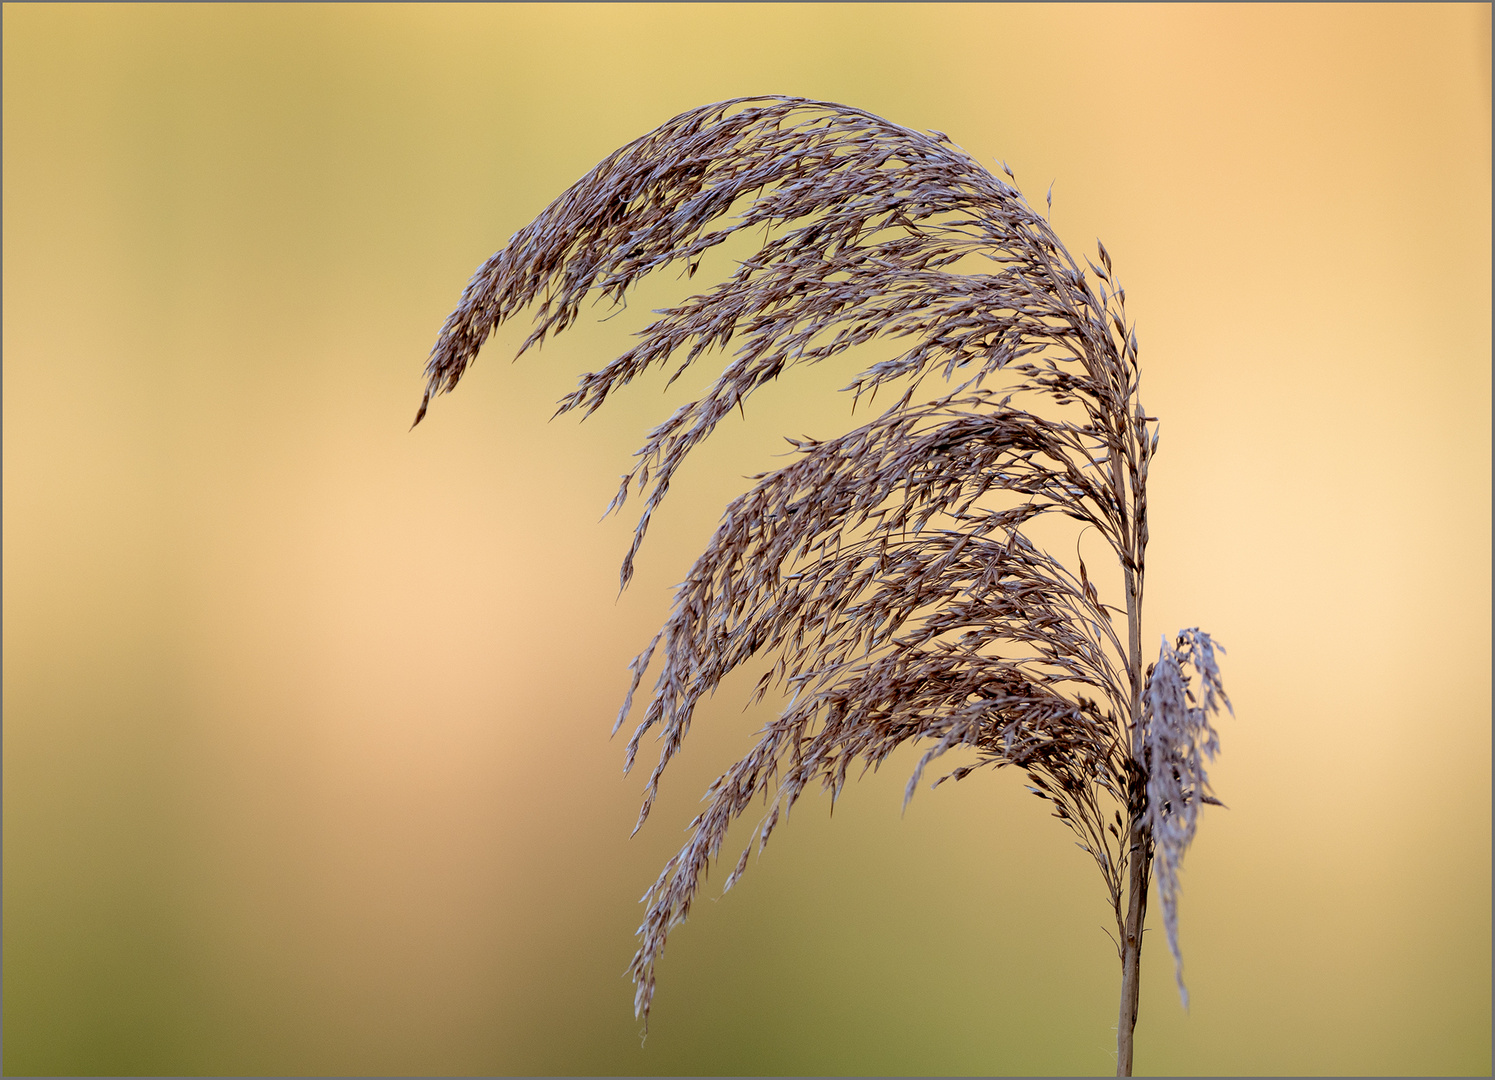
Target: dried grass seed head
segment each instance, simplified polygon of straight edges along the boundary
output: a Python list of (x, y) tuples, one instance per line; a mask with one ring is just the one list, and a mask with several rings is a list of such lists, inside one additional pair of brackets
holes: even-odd
[[(1140, 584), (1146, 540), (1145, 481), (1157, 434), (1137, 400), (1137, 344), (1105, 249), (1083, 270), (1013, 185), (987, 171), (942, 134), (917, 132), (848, 106), (793, 97), (740, 98), (688, 111), (607, 157), (476, 272), (433, 348), (417, 424), (435, 396), (453, 389), (495, 327), (536, 302), (535, 325), (520, 353), (572, 324), (588, 297), (619, 302), (643, 275), (677, 264), (693, 275), (703, 254), (743, 230), (771, 230), (760, 249), (713, 289), (659, 312), (629, 351), (583, 379), (557, 410), (591, 412), (641, 373), (675, 359), (678, 375), (710, 350), (737, 345), (715, 382), (648, 435), (611, 508), (635, 492), (645, 501), (620, 577), (626, 586), (651, 517), (687, 454), (754, 391), (797, 365), (819, 363), (875, 338), (902, 343), (896, 355), (863, 369), (846, 388), (857, 398), (890, 392), (892, 406), (844, 437), (794, 442), (797, 458), (731, 503), (707, 548), (679, 587), (667, 624), (634, 663), (621, 725), (651, 664), (658, 679), (625, 754), (631, 768), (644, 733), (658, 728), (662, 749), (645, 791), (639, 824), (649, 815), (663, 771), (680, 748), (700, 699), (752, 657), (774, 657), (757, 692), (780, 686), (793, 698), (748, 754), (712, 785), (688, 841), (651, 888), (632, 971), (638, 1012), (646, 1021), (669, 928), (682, 921), (731, 824), (758, 795), (772, 796), (755, 838), (758, 849), (811, 782), (839, 793), (852, 766), (874, 767), (905, 742), (928, 741), (908, 792), (934, 757), (965, 746), (979, 758), (949, 774), (957, 780), (982, 764), (1020, 766), (1097, 861), (1118, 912), (1128, 853), (1108, 804), (1128, 805), (1138, 686), (1111, 614), (1080, 563), (1079, 576), (1029, 541), (1023, 527), (1040, 515), (1061, 514), (1096, 529)], [(917, 387), (933, 378), (945, 388), (933, 401), (916, 401)], [(985, 273), (956, 267), (972, 255), (986, 259)], [(746, 850), (726, 884), (746, 869)]]

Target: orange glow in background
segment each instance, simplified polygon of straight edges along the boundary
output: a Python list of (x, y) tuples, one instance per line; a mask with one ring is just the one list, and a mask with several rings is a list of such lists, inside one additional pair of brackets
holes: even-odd
[[(4, 6), (4, 1069), (13, 1073), (1110, 1073), (1119, 978), (1100, 878), (1009, 771), (921, 792), (899, 818), (908, 755), (847, 790), (833, 819), (810, 797), (727, 899), (716, 873), (662, 965), (651, 1034), (641, 1049), (625, 971), (645, 889), (674, 850), (706, 784), (742, 752), (768, 712), (740, 709), (756, 670), (704, 708), (647, 827), (630, 841), (643, 776), (621, 779), (622, 739), (607, 740), (627, 673), (726, 502), (795, 435), (844, 431), (846, 365), (771, 387), (680, 475), (622, 598), (616, 580), (633, 517), (598, 519), (642, 438), (690, 389), (647, 379), (585, 423), (547, 417), (578, 377), (623, 351), (632, 322), (589, 319), (511, 367), (525, 324), (502, 329), (463, 384), (411, 433), (426, 352), (473, 269), (605, 154), (687, 108), (736, 95), (783, 92), (844, 102), (950, 136), (982, 161), (1007, 160), (1035, 206), (1054, 181), (1053, 223), (1077, 256), (1105, 240), (1140, 331), (1144, 401), (1163, 426), (1151, 487), (1147, 639), (1199, 624), (1228, 646), (1224, 675), (1236, 709), (1211, 778), (1228, 811), (1207, 811), (1185, 868), (1180, 928), (1193, 1007), (1180, 1009), (1163, 935), (1148, 935), (1136, 1056), (1138, 1073), (1488, 1074), (1491, 1067), (1490, 422), (1490, 7), (1431, 5)], [(631, 303), (631, 317), (687, 295), (667, 274)]]

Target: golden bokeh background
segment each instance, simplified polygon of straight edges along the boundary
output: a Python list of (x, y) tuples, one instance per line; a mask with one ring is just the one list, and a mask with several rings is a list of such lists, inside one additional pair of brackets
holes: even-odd
[[(650, 1037), (641, 1048), (625, 970), (643, 891), (676, 847), (704, 785), (744, 749), (765, 714), (741, 711), (745, 679), (702, 715), (648, 827), (629, 840), (643, 778), (620, 779), (621, 741), (606, 738), (627, 673), (726, 501), (794, 435), (845, 428), (844, 366), (774, 386), (681, 476), (622, 598), (615, 577), (633, 518), (598, 519), (643, 433), (683, 399), (647, 380), (587, 422), (547, 421), (554, 401), (625, 345), (629, 322), (590, 320), (511, 367), (522, 325), (501, 331), (465, 383), (411, 433), (426, 351), (473, 269), (598, 159), (683, 109), (771, 91), (842, 101), (949, 135), (982, 160), (1006, 159), (1036, 205), (1054, 181), (1054, 224), (1078, 254), (1105, 239), (1141, 331), (1145, 400), (1164, 431), (1151, 488), (1148, 637), (1199, 624), (1225, 642), (1235, 710), (1212, 778), (1230, 810), (1207, 813), (1186, 869), (1181, 932), (1193, 1005), (1180, 1008), (1162, 935), (1148, 936), (1137, 1072), (1488, 1074), (1491, 1068), (1490, 417), (1490, 6), (1103, 6), (1063, 5), (53, 6), (4, 6), (4, 1068), (13, 1073), (1110, 1073), (1119, 977), (1098, 875), (1014, 774), (986, 774), (918, 796), (900, 819), (906, 757), (847, 791), (832, 819), (810, 798), (729, 898), (699, 904), (665, 959)], [(685, 294), (669, 279), (634, 301), (629, 317)]]

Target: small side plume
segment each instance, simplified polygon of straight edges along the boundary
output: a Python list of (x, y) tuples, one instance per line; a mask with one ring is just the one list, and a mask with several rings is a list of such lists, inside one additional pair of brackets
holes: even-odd
[(1198, 628), (1181, 630), (1172, 646), (1164, 638), (1159, 656), (1148, 681), (1144, 699), (1144, 753), (1148, 776), (1146, 821), (1154, 843), (1159, 888), (1168, 943), (1175, 960), (1179, 992), (1185, 1008), (1189, 997), (1182, 978), (1182, 960), (1178, 942), (1179, 866), (1195, 834), (1199, 806), (1203, 803), (1222, 805), (1213, 797), (1204, 765), (1220, 751), (1218, 737), (1209, 720), (1223, 706), (1234, 714), (1223, 688), (1214, 653), (1226, 651)]

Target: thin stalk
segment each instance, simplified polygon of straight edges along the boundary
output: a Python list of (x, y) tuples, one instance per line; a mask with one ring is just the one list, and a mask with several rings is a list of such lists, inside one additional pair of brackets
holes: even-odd
[(1145, 820), (1146, 800), (1142, 696), (1141, 625), (1142, 584), (1140, 572), (1141, 550), (1145, 531), (1141, 518), (1145, 510), (1133, 499), (1132, 565), (1124, 565), (1128, 621), (1128, 668), (1132, 690), (1131, 757), (1136, 766), (1128, 780), (1128, 906), (1122, 933), (1122, 981), (1118, 1025), (1117, 1076), (1132, 1076), (1134, 1033), (1138, 1012), (1140, 985), (1140, 960), (1150, 872), (1151, 840)]
[(1122, 941), (1122, 960), (1123, 970), (1118, 1032), (1117, 1076), (1132, 1076), (1133, 1036), (1138, 1013), (1140, 985), (1140, 958), (1146, 907), (1149, 875), (1148, 870), (1150, 838), (1140, 817), (1133, 817), (1129, 837), (1129, 904)]

